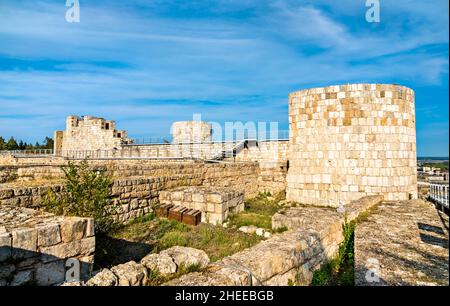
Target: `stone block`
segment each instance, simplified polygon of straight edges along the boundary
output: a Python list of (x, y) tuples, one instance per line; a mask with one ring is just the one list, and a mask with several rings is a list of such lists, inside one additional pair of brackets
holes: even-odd
[(0, 264), (5, 261), (11, 258), (12, 254), (12, 248), (11, 250), (12, 242), (12, 238), (10, 234), (8, 233), (1, 233), (0, 236)]
[(170, 275), (176, 273), (177, 269), (177, 265), (174, 261), (172, 257), (166, 254), (149, 254), (142, 259), (140, 263), (145, 267), (148, 269), (156, 271), (162, 275)]
[(85, 232), (87, 220), (86, 218), (72, 217), (68, 217), (64, 219), (64, 220), (61, 224), (61, 231), (62, 241), (65, 242), (69, 242), (79, 240), (83, 238)]
[(48, 263), (44, 263), (37, 265), (35, 272), (35, 280), (38, 286), (49, 286), (65, 282), (65, 260), (60, 260), (52, 262)]
[(147, 277), (147, 273), (145, 268), (141, 265), (133, 261), (132, 261), (116, 266), (110, 269), (117, 277), (119, 286), (140, 286), (146, 282)]
[(38, 228), (38, 246), (51, 246), (57, 244), (61, 242), (61, 237), (60, 228), (59, 224), (49, 224)]
[(37, 237), (38, 237), (36, 228), (16, 228), (12, 233), (12, 254), (13, 258), (29, 258), (37, 255)]

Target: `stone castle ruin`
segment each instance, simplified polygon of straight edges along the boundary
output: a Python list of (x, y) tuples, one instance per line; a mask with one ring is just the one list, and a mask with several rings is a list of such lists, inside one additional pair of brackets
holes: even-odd
[(414, 91), (403, 86), (380, 84), (353, 84), (303, 90), (289, 94), (289, 141), (285, 140), (220, 142), (212, 142), (212, 124), (200, 121), (175, 122), (172, 126), (172, 144), (134, 144), (123, 130), (115, 130), (115, 122), (88, 116), (83, 117), (69, 116), (66, 122), (66, 130), (55, 132), (55, 155), (78, 157), (126, 157), (159, 159), (174, 158), (196, 158), (206, 160), (221, 160), (231, 156), (236, 161), (256, 161), (265, 171), (282, 173), (286, 191), (288, 200), (309, 204), (329, 206), (338, 206), (367, 195), (383, 194), (387, 200), (404, 200), (417, 197), (416, 141), (414, 103)]
[[(23, 156), (0, 154), (0, 183), (6, 182), (12, 178), (20, 182), (48, 180), (43, 186), (0, 185), (0, 217), (0, 237), (0, 269), (8, 269), (0, 274), (0, 284), (18, 285), (32, 281), (38, 284), (53, 285), (64, 281), (64, 259), (74, 257), (82, 260), (87, 276), (94, 260), (95, 240), (91, 220), (46, 215), (37, 220), (34, 211), (48, 191), (63, 192), (61, 181), (64, 177), (60, 167), (70, 161), (88, 160), (91, 166), (107, 168), (113, 179), (110, 198), (118, 208), (110, 212), (116, 221), (124, 223), (171, 205), (178, 208), (164, 213), (182, 218), (182, 212), (201, 213), (201, 222), (221, 225), (231, 214), (244, 210), (244, 200), (265, 192), (286, 192), (286, 202), (305, 205), (291, 207), (272, 216), (272, 229), (284, 227), (289, 231), (274, 235), (258, 244), (214, 263), (203, 262), (204, 271), (190, 274), (172, 281), (172, 285), (286, 285), (289, 280), (300, 278), (306, 285), (312, 278), (312, 272), (336, 254), (343, 239), (342, 225), (349, 220), (355, 220), (360, 213), (384, 201), (402, 201), (417, 198), (416, 142), (414, 92), (405, 86), (385, 84), (350, 84), (302, 90), (289, 94), (289, 139), (238, 139), (234, 141), (213, 141), (211, 123), (200, 121), (175, 122), (171, 127), (172, 141), (156, 143), (139, 143), (129, 138), (126, 131), (117, 129), (115, 122), (90, 116), (67, 116), (65, 131), (55, 131), (54, 154), (45, 156)], [(92, 282), (100, 281), (109, 273), (114, 280), (110, 284), (131, 283), (122, 271), (140, 271), (138, 284), (142, 283), (147, 265), (167, 259), (167, 254), (153, 254), (139, 263), (132, 262), (103, 271)], [(30, 251), (24, 260), (14, 259), (15, 249)], [(345, 207), (345, 216), (338, 211), (326, 207)], [(16, 264), (11, 267), (12, 258)]]
[(64, 152), (71, 151), (98, 150), (117, 150), (124, 144), (129, 142), (126, 131), (115, 129), (115, 122), (106, 120), (102, 118), (98, 118), (90, 116), (84, 116), (80, 118), (77, 116), (68, 116), (66, 120), (66, 131), (56, 131), (55, 134), (54, 151), (56, 155), (60, 155)]

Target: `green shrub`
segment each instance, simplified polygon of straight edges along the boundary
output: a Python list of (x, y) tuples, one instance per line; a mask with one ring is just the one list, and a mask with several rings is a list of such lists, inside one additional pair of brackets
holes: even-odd
[(288, 231), (288, 227), (286, 226), (282, 226), (277, 228), (273, 231), (276, 233), (282, 233)]
[(60, 195), (56, 195), (51, 189), (43, 200), (43, 207), (48, 211), (59, 215), (63, 215), (85, 217), (91, 217), (95, 219), (95, 229), (97, 233), (106, 233), (113, 229), (115, 224), (110, 213), (116, 209), (109, 198), (112, 181), (105, 171), (91, 169), (86, 160), (77, 165), (70, 162), (67, 166), (62, 167), (65, 177), (65, 191)]

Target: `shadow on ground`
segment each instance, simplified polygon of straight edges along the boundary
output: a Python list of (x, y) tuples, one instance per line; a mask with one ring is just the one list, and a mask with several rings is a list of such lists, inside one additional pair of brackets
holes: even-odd
[(94, 266), (95, 270), (102, 268), (107, 268), (133, 260), (137, 262), (153, 251), (154, 244), (150, 243), (136, 242), (111, 237), (102, 235), (103, 236), (97, 236)]

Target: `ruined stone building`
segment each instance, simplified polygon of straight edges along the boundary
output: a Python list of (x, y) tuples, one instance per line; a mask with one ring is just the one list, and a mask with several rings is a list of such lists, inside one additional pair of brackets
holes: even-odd
[(401, 85), (377, 84), (351, 84), (303, 90), (289, 94), (289, 122), (290, 136), (289, 140), (237, 142), (233, 144), (211, 141), (211, 124), (204, 122), (174, 122), (171, 130), (173, 139), (171, 144), (152, 144), (138, 145), (126, 138), (126, 131), (115, 129), (115, 122), (88, 116), (80, 118), (73, 116), (68, 116), (66, 131), (56, 132), (55, 153), (70, 156), (70, 152), (90, 151), (87, 157), (177, 158), (198, 158), (206, 160), (223, 159), (231, 156), (236, 161), (255, 161), (260, 164), (261, 172), (268, 176), (277, 176), (277, 183), (270, 184), (286, 190), (288, 200), (309, 204), (335, 206), (357, 199), (362, 195), (383, 194), (387, 200), (403, 200), (417, 197), (416, 141), (414, 99), (414, 91)]
[(120, 149), (122, 145), (129, 142), (126, 131), (120, 130), (116, 130), (115, 121), (111, 121), (91, 116), (85, 116), (81, 117), (75, 116), (68, 116), (66, 120), (66, 131), (56, 131), (54, 139), (55, 139), (54, 148), (55, 154), (60, 155), (64, 152), (71, 151), (96, 150), (116, 150)]

